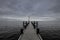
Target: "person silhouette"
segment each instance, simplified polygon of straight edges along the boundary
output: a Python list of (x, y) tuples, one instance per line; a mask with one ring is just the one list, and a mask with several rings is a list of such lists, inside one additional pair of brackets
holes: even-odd
[(25, 29), (21, 28), (20, 33), (20, 35), (23, 34), (23, 30)]
[(31, 22), (35, 30), (36, 27), (37, 29), (38, 27), (38, 22), (37, 21), (33, 21)]
[(26, 29), (29, 23), (28, 21), (23, 21), (23, 27)]
[(36, 34), (39, 34), (39, 28), (36, 29)]

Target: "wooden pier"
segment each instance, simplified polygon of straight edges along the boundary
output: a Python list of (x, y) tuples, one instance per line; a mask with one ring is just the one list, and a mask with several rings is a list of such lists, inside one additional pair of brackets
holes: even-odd
[(42, 40), (40, 38), (42, 37), (39, 38), (37, 34), (36, 35), (36, 31), (33, 27), (31, 23), (30, 23), (26, 29), (24, 30), (24, 34), (21, 35), (18, 40)]

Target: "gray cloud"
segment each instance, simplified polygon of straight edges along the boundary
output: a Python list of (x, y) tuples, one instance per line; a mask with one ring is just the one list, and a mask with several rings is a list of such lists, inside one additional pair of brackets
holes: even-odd
[(56, 5), (49, 10), (53, 11), (55, 13), (59, 13), (60, 15), (60, 0), (56, 0), (56, 4), (55, 2)]
[(56, 13), (60, 13), (60, 0), (0, 0), (0, 15), (9, 15), (22, 16), (27, 16), (25, 15), (29, 16), (27, 15), (34, 16), (50, 16), (54, 17), (59, 15), (60, 17), (60, 14), (56, 14)]

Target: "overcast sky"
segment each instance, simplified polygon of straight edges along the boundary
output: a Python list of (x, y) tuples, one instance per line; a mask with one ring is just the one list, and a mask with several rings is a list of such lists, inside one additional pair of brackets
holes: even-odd
[(42, 16), (55, 17), (59, 17), (60, 15), (60, 0), (0, 0), (0, 16), (6, 16), (4, 15), (11, 16), (19, 16), (17, 17), (22, 16)]

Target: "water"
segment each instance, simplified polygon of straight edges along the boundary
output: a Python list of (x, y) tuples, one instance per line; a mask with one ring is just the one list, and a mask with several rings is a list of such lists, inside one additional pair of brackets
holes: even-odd
[[(19, 22), (18, 23), (15, 21), (15, 22), (13, 22), (11, 21), (9, 22), (9, 21), (2, 22), (0, 23), (0, 40), (18, 40), (19, 37), (20, 36), (20, 30), (23, 26), (22, 26), (22, 22)], [(5, 23), (4, 25), (3, 23)], [(6, 23), (7, 22), (7, 23)], [(1, 23), (2, 23), (2, 24)]]
[(58, 24), (55, 20), (54, 22), (40, 22), (39, 24), (40, 34), (43, 39), (44, 40), (60, 40), (60, 27), (59, 22)]
[[(20, 36), (20, 30), (23, 26), (22, 27), (22, 22), (16, 22), (18, 21), (14, 22), (5, 22), (7, 21), (3, 22), (1, 20), (0, 25), (0, 40), (18, 40), (18, 39)], [(38, 25), (40, 32), (40, 34), (43, 39), (44, 40), (60, 40), (60, 21), (59, 23), (55, 21), (51, 22), (53, 21), (49, 22), (39, 22), (39, 25)]]

